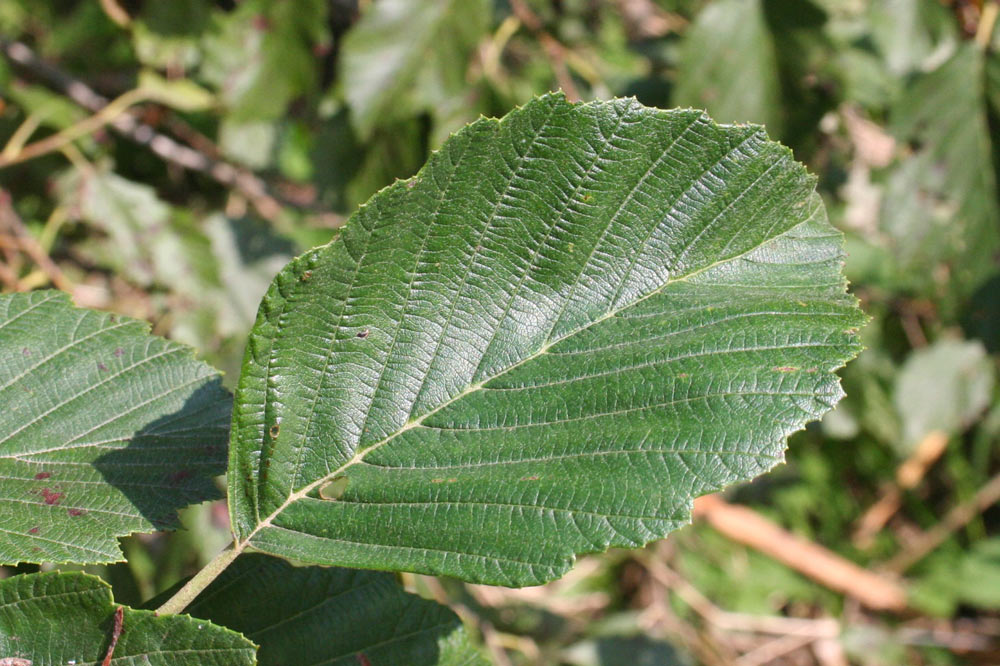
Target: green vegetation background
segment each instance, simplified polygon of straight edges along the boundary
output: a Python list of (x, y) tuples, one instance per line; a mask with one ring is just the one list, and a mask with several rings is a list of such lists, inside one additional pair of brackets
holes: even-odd
[[(514, 592), (406, 576), (409, 587), (454, 604), (500, 663), (591, 664), (733, 663), (856, 664), (996, 663), (1000, 633), (1000, 512), (988, 506), (1000, 467), (1000, 401), (994, 386), (1000, 343), (1000, 200), (997, 189), (1000, 107), (1000, 28), (993, 0), (1, 0), (0, 7), (0, 165), (0, 277), (4, 291), (54, 286), (71, 291), (77, 303), (149, 319), (157, 333), (193, 345), (233, 383), (258, 300), (275, 272), (296, 253), (330, 239), (345, 217), (381, 187), (414, 173), (450, 133), (481, 115), (497, 116), (552, 88), (582, 100), (633, 95), (647, 105), (705, 107), (717, 121), (762, 123), (816, 174), (833, 222), (847, 234), (847, 273), (872, 320), (864, 333), (868, 350), (842, 373), (848, 396), (824, 421), (793, 437), (787, 465), (727, 496), (867, 569), (904, 573), (914, 610), (904, 615), (877, 614), (700, 523), (642, 552), (586, 557), (569, 577), (543, 589)], [(112, 581), (118, 601), (139, 604), (197, 568), (226, 543), (225, 507), (213, 504), (186, 511), (187, 532), (126, 539), (127, 564), (92, 569)], [(832, 647), (817, 639), (779, 651), (772, 644), (789, 636), (746, 631), (719, 621), (712, 608), (743, 614), (836, 619), (841, 630)], [(879, 499), (895, 493), (899, 466), (925, 451), (931, 433), (944, 433), (948, 447), (900, 497), (900, 509), (870, 535), (857, 535), (858, 522)], [(925, 554), (920, 548), (950, 511), (971, 506), (971, 516)], [(96, 109), (114, 98), (121, 103), (111, 125), (88, 124)], [(75, 132), (29, 160), (31, 143), (68, 129)]]

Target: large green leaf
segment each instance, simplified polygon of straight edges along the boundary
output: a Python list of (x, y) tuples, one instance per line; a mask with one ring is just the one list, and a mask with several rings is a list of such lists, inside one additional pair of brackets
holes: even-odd
[(0, 562), (43, 561), (93, 563), (121, 560), (117, 537), (138, 531), (151, 531), (177, 525), (176, 509), (220, 495), (211, 478), (224, 470), (227, 423), (231, 400), (216, 371), (193, 358), (190, 348), (148, 335), (148, 324), (121, 316), (74, 308), (64, 292), (43, 291), (0, 296), (0, 463)]
[(857, 352), (862, 315), (845, 291), (839, 234), (828, 225), (811, 176), (757, 126), (717, 126), (699, 111), (658, 111), (627, 99), (576, 106), (553, 94), (536, 100), (499, 121), (482, 119), (452, 137), (414, 178), (383, 190), (353, 217), (337, 240), (292, 262), (278, 276), (264, 299), (249, 343), (235, 405), (230, 455), (230, 506), (237, 545), (316, 563), (445, 574), (483, 582), (526, 586), (565, 573), (576, 553), (641, 544), (663, 536), (687, 521), (693, 497), (760, 474), (782, 460), (786, 436), (829, 409), (842, 396), (834, 370)]
[[(60, 666), (71, 664), (94, 666), (101, 663), (108, 653), (114, 630), (116, 609), (109, 586), (98, 578), (82, 573), (46, 573), (15, 576), (0, 582), (0, 663), (8, 658), (25, 660), (33, 666)], [(158, 617), (153, 612), (124, 608), (120, 634), (114, 647), (112, 663), (159, 666), (237, 666), (254, 664), (255, 645), (237, 633), (205, 621), (181, 615)]]
[(353, 113), (352, 120), (363, 138), (367, 138), (377, 126), (387, 120), (397, 120), (424, 110), (447, 116), (450, 108), (466, 89), (465, 71), (469, 53), (488, 28), (491, 16), (490, 3), (486, 0), (382, 0), (372, 5), (344, 39), (341, 63), (344, 92)]
[(392, 574), (335, 568), (297, 567), (263, 554), (242, 555), (187, 608), (185, 612), (239, 631), (260, 646), (258, 659), (261, 666), (296, 664), (358, 666), (361, 655), (372, 664), (406, 664), (410, 666), (461, 666), (487, 663), (468, 638), (459, 618), (444, 606), (403, 591)]

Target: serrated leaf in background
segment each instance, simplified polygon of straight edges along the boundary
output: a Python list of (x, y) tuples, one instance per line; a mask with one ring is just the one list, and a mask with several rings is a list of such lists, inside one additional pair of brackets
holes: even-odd
[(261, 666), (279, 666), (289, 664), (323, 664), (333, 666), (355, 666), (360, 663), (418, 666), (485, 666), (488, 662), (470, 642), (459, 618), (449, 608), (404, 591), (392, 574), (335, 568), (297, 567), (279, 559), (259, 554), (240, 555), (185, 611), (240, 632), (259, 646), (258, 660)]
[[(98, 665), (106, 657), (112, 635), (116, 606), (113, 602), (110, 586), (99, 578), (81, 573), (44, 573), (20, 575), (0, 581), (0, 661), (10, 658), (25, 659), (34, 666), (77, 664)], [(146, 664), (152, 666), (253, 666), (255, 646), (238, 633), (205, 621), (182, 615), (158, 617), (153, 612), (124, 608), (122, 630), (114, 648), (112, 664)]]
[(221, 496), (211, 478), (224, 470), (226, 434), (231, 401), (214, 369), (194, 359), (192, 349), (148, 335), (148, 324), (121, 316), (74, 308), (65, 293), (49, 291), (0, 296), (0, 475), (5, 481), (0, 487), (0, 562), (110, 562), (122, 559), (116, 538), (135, 532), (149, 532), (177, 526), (176, 511), (185, 506)]
[[(249, 343), (234, 414), (230, 469), (230, 507), (238, 543), (301, 561), (452, 575), (478, 582), (523, 586), (556, 578), (568, 569), (577, 553), (647, 543), (687, 522), (693, 497), (757, 475), (782, 460), (786, 436), (829, 409), (842, 396), (834, 370), (856, 353), (863, 316), (845, 290), (839, 234), (829, 226), (809, 174), (757, 127), (717, 126), (697, 111), (657, 112), (628, 99), (574, 106), (557, 94), (540, 98), (500, 120), (481, 120), (453, 137), (414, 178), (383, 191), (355, 215), (336, 241), (296, 259), (279, 274), (264, 300)], [(337, 499), (322, 499), (324, 487), (339, 480), (345, 487)]]

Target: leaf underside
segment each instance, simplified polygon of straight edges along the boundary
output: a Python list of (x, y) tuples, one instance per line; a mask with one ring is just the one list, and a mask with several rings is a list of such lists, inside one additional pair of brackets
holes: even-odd
[(410, 666), (476, 666), (488, 663), (471, 643), (458, 617), (447, 607), (403, 591), (393, 574), (336, 568), (293, 566), (282, 560), (259, 554), (243, 554), (186, 609), (186, 613), (238, 631), (260, 646), (257, 657), (261, 666), (321, 664), (325, 666), (356, 666), (365, 658), (372, 664), (406, 664)]
[(660, 111), (627, 99), (576, 105), (550, 94), (498, 120), (482, 119), (454, 135), (413, 179), (386, 188), (355, 214), (338, 239), (291, 262), (276, 278), (262, 304), (248, 346), (234, 412), (230, 453), (230, 509), (237, 542), (305, 562), (450, 575), (472, 581), (517, 586), (541, 583), (564, 574), (578, 553), (642, 545), (686, 523), (693, 498), (760, 474), (782, 460), (787, 436), (829, 409), (842, 395), (834, 370), (856, 354), (863, 317), (845, 287), (839, 234), (828, 224), (811, 176), (757, 126), (718, 126), (697, 110)]
[(25, 561), (96, 563), (122, 560), (116, 538), (138, 531), (153, 531), (178, 525), (176, 511), (187, 505), (221, 496), (211, 478), (224, 470), (231, 399), (214, 369), (194, 359), (190, 348), (148, 335), (148, 324), (122, 316), (74, 308), (66, 294), (52, 290), (0, 296), (0, 480), (0, 563), (10, 564)]
[[(5, 658), (26, 660), (35, 666), (72, 664), (95, 666), (103, 661), (112, 639), (115, 609), (110, 586), (99, 578), (78, 572), (19, 575), (0, 582), (0, 662)], [(255, 663), (255, 646), (241, 635), (231, 630), (183, 615), (157, 617), (154, 612), (124, 608), (122, 628), (113, 652), (113, 664), (142, 664), (154, 666), (250, 666)]]

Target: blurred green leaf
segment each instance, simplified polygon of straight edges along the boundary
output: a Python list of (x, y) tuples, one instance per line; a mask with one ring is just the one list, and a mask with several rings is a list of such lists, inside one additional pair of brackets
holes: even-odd
[(466, 86), (465, 76), (469, 53), (488, 29), (491, 4), (486, 0), (381, 0), (372, 4), (355, 26), (348, 33), (341, 52), (341, 71), (344, 94), (352, 112), (352, 122), (363, 140), (368, 138), (377, 126), (425, 111), (448, 118), (453, 111), (448, 108)]
[(901, 453), (909, 453), (930, 431), (939, 430), (952, 435), (960, 433), (982, 413), (992, 400), (996, 370), (981, 343), (950, 340), (941, 340), (926, 348), (914, 351), (904, 364), (897, 378), (894, 400), (903, 427)]
[(772, 37), (765, 20), (761, 0), (721, 0), (707, 4), (685, 35), (678, 69), (674, 104), (704, 109), (719, 122), (752, 122), (764, 124), (772, 136), (781, 136), (783, 124), (778, 66)]

